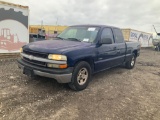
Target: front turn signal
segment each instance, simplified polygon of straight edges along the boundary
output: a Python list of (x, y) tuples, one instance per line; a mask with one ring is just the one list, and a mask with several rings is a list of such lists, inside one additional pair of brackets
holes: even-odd
[(20, 53), (24, 52), (23, 51), (23, 48), (20, 48)]

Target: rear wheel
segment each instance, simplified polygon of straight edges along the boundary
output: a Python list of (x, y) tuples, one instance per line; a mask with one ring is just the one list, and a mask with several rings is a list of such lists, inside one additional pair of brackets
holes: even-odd
[(136, 57), (134, 53), (133, 52), (132, 57), (128, 62), (127, 61), (125, 65), (126, 67), (126, 68), (130, 69), (134, 68), (136, 60)]
[(79, 63), (75, 66), (72, 76), (72, 80), (71, 83), (68, 84), (71, 89), (78, 91), (85, 89), (88, 85), (90, 81), (91, 77), (91, 68), (89, 64), (87, 62), (83, 61)]

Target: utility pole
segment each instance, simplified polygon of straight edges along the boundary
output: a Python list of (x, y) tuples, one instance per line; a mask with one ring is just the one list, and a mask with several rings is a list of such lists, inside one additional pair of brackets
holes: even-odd
[(58, 19), (57, 17), (56, 25), (58, 25)]
[(43, 19), (41, 22), (41, 29), (43, 29)]
[(56, 25), (56, 31), (59, 31), (57, 30), (58, 22), (58, 18), (57, 16)]

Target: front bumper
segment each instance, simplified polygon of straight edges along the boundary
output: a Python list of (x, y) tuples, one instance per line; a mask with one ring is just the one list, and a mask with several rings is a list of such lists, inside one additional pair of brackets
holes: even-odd
[(24, 68), (27, 68), (32, 70), (33, 71), (33, 75), (36, 75), (45, 77), (52, 78), (56, 80), (58, 81), (56, 82), (63, 83), (67, 83), (71, 82), (73, 68), (71, 67), (70, 67), (66, 69), (54, 69), (42, 67), (36, 66), (23, 61), (22, 59), (18, 59), (17, 61), (18, 63), (18, 67), (24, 71)]

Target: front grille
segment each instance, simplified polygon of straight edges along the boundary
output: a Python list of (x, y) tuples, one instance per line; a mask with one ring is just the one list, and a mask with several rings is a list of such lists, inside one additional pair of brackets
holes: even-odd
[(23, 57), (23, 59), (24, 61), (35, 65), (44, 66), (45, 68), (46, 64), (47, 63), (39, 61), (31, 60), (27, 58)]
[[(31, 55), (37, 57), (44, 58), (48, 58), (48, 54), (44, 53), (35, 52), (33, 51), (23, 50), (24, 53), (28, 55)], [(31, 60), (25, 57), (23, 57), (23, 59), (24, 61), (29, 63), (32, 64), (40, 66), (42, 66), (46, 67), (46, 63), (44, 62), (33, 60)]]
[(48, 58), (48, 54), (45, 53), (41, 53), (33, 51), (23, 50), (24, 53), (28, 55), (32, 55), (38, 57), (44, 58)]

